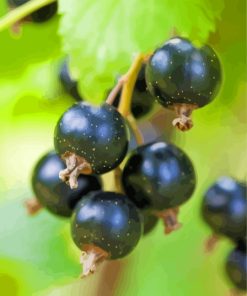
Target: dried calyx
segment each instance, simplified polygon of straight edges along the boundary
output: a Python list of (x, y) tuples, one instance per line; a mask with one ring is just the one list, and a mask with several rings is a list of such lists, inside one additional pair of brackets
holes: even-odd
[(60, 179), (65, 182), (69, 185), (71, 189), (74, 189), (78, 187), (78, 183), (77, 179), (80, 174), (83, 174), (88, 175), (92, 173), (92, 169), (90, 164), (85, 160), (85, 158), (78, 156), (74, 153), (69, 152), (65, 152), (62, 156), (62, 158), (65, 162), (66, 164), (66, 169), (60, 171), (59, 176)]
[(42, 208), (43, 207), (40, 203), (36, 198), (31, 198), (27, 200), (24, 203), (24, 205), (27, 210), (28, 214), (32, 216), (33, 215), (37, 214)]
[(166, 233), (164, 234), (168, 234), (172, 232), (181, 228), (182, 224), (178, 222), (177, 217), (179, 212), (179, 208), (177, 207), (175, 208), (173, 208), (162, 211), (157, 211), (154, 213), (155, 215), (163, 220), (165, 228), (164, 232)]
[(178, 117), (177, 118), (173, 120), (172, 124), (180, 130), (182, 131), (186, 131), (190, 130), (193, 126), (193, 123), (191, 117), (193, 110), (197, 108), (197, 105), (191, 104), (175, 104), (174, 107), (174, 109)]
[(109, 257), (109, 254), (102, 249), (98, 247), (91, 245), (87, 245), (83, 247), (84, 251), (81, 253), (80, 262), (83, 266), (83, 271), (81, 275), (81, 279), (82, 278), (94, 273), (96, 270), (98, 265), (104, 261)]

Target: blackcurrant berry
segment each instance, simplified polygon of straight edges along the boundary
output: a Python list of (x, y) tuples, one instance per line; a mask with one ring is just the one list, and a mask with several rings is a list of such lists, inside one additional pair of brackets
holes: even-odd
[[(147, 88), (145, 77), (145, 69), (146, 65), (144, 64), (143, 64), (140, 71), (139, 71), (135, 85), (133, 90), (131, 108), (131, 112), (136, 119), (138, 119), (148, 114), (152, 109), (154, 104), (154, 100)], [(114, 101), (113, 106), (118, 107), (120, 100), (121, 93), (120, 91)]]
[(82, 102), (74, 105), (65, 112), (59, 120), (56, 127), (54, 140), (56, 152), (66, 161), (67, 169), (59, 173), (62, 180), (69, 181), (71, 188), (75, 188), (77, 176), (81, 173), (88, 174), (92, 173), (101, 174), (108, 172), (115, 168), (121, 163), (125, 156), (128, 148), (128, 130), (124, 119), (118, 111), (112, 106), (105, 104), (98, 106), (93, 106), (87, 103)]
[(221, 177), (208, 189), (204, 196), (202, 206), (202, 215), (207, 224), (211, 227), (213, 231), (217, 234), (226, 236), (236, 241), (244, 238), (246, 234), (246, 214), (247, 210), (246, 191), (246, 185), (237, 181), (230, 177)]
[[(39, 9), (31, 14), (30, 17), (33, 22), (38, 23), (44, 22), (48, 20), (56, 14), (57, 10), (57, 2), (56, 2), (49, 4)], [(31, 0), (8, 0), (8, 3), (10, 7), (14, 8), (22, 5)]]
[(135, 248), (141, 237), (143, 229), (143, 219), (140, 213), (133, 203), (124, 195), (119, 193), (98, 191), (90, 193), (79, 202), (72, 217), (71, 231), (73, 239), (78, 248), (83, 251), (82, 261), (83, 265), (83, 275), (87, 275), (91, 272), (93, 272), (97, 263), (105, 259), (116, 259), (124, 257), (130, 253)]
[(32, 178), (32, 187), (36, 198), (40, 204), (51, 212), (58, 215), (67, 217), (71, 216), (73, 210), (77, 203), (83, 196), (92, 191), (101, 189), (101, 183), (99, 177), (92, 175), (80, 175), (78, 179), (78, 188), (73, 190), (72, 190), (63, 182), (59, 179), (59, 171), (65, 168), (65, 166), (63, 162), (55, 152), (51, 152), (44, 155), (37, 163), (33, 171)]
[(149, 211), (142, 211), (143, 216), (144, 220), (144, 230), (143, 234), (146, 235), (150, 233), (156, 226), (158, 223), (158, 216), (157, 218), (154, 214), (153, 216)]
[(77, 101), (82, 101), (83, 99), (79, 93), (78, 89), (78, 85), (77, 81), (72, 78), (70, 73), (69, 72), (68, 61), (66, 58), (62, 64), (60, 69), (59, 76), (61, 83), (65, 91), (70, 95)]
[(244, 251), (237, 247), (230, 253), (227, 259), (226, 266), (226, 271), (228, 276), (235, 287), (241, 290), (245, 291), (247, 290), (246, 286), (247, 276), (247, 261), (246, 250)]
[(177, 37), (169, 40), (160, 48), (158, 48), (150, 58), (146, 68), (146, 79), (148, 88), (151, 93), (163, 107), (174, 109), (180, 118), (174, 120), (173, 124), (183, 131), (190, 129), (193, 125), (190, 116), (194, 109), (203, 107), (214, 99), (218, 91), (221, 80), (221, 69), (220, 62), (215, 52), (210, 46), (206, 45), (200, 48), (196, 48), (190, 41), (184, 38)]
[(167, 233), (177, 227), (176, 218), (178, 211), (177, 207), (187, 201), (192, 195), (195, 188), (196, 178), (194, 169), (191, 161), (185, 153), (174, 145), (163, 142), (155, 142), (138, 147), (135, 151), (133, 151), (124, 168), (122, 176), (122, 182), (125, 192), (134, 203), (141, 209), (151, 209), (156, 212), (157, 215), (163, 218), (167, 227), (166, 230)]

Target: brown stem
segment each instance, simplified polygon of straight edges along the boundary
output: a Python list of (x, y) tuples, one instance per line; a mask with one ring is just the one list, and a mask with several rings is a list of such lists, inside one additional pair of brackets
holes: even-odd
[(92, 173), (92, 169), (90, 164), (82, 157), (78, 156), (74, 153), (69, 152), (67, 151), (62, 155), (62, 159), (65, 161), (66, 165), (66, 169), (60, 171), (59, 176), (60, 179), (65, 182), (69, 185), (71, 189), (74, 189), (78, 187), (78, 183), (77, 179), (80, 174), (90, 174)]
[(217, 245), (219, 241), (219, 236), (217, 234), (213, 233), (212, 232), (211, 236), (209, 236), (206, 240), (204, 244), (205, 253), (209, 253), (213, 252), (213, 251)]
[(81, 255), (80, 260), (80, 262), (83, 266), (83, 271), (81, 275), (81, 278), (85, 277), (95, 272), (97, 268), (98, 265), (104, 261), (109, 257), (109, 254), (102, 249), (101, 248), (90, 245), (87, 245), (83, 247), (84, 250)]
[(36, 198), (31, 198), (27, 200), (24, 203), (25, 208), (27, 209), (28, 215), (33, 216), (39, 212), (43, 207)]
[(166, 233), (164, 234), (168, 234), (172, 232), (181, 228), (182, 224), (178, 222), (177, 217), (179, 213), (179, 208), (177, 207), (175, 208), (173, 208), (162, 211), (157, 211), (154, 213), (155, 215), (163, 220), (165, 228), (164, 232)]
[(114, 102), (117, 96), (121, 90), (126, 80), (125, 76), (124, 76), (120, 78), (114, 88), (112, 89), (107, 98), (106, 101), (107, 104), (112, 105)]
[(191, 104), (176, 104), (173, 106), (178, 118), (174, 119), (172, 123), (173, 125), (173, 126), (177, 127), (180, 131), (186, 131), (190, 130), (193, 126), (193, 123), (191, 117), (193, 110), (197, 108), (197, 105)]
[(127, 116), (127, 119), (131, 127), (137, 143), (139, 145), (143, 145), (144, 141), (143, 136), (141, 132), (135, 119), (131, 113)]

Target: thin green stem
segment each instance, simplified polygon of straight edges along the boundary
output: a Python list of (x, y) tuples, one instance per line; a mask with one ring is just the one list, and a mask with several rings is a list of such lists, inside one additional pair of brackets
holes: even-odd
[(47, 5), (56, 1), (57, 0), (32, 0), (12, 10), (7, 14), (1, 18), (0, 19), (0, 32), (10, 27), (25, 17), (29, 15), (33, 12)]
[(131, 102), (133, 90), (138, 74), (141, 68), (143, 62), (145, 58), (145, 54), (138, 54), (132, 64), (129, 70), (122, 78), (124, 81), (122, 92), (121, 94), (119, 107), (118, 109), (121, 114), (125, 117), (130, 113)]

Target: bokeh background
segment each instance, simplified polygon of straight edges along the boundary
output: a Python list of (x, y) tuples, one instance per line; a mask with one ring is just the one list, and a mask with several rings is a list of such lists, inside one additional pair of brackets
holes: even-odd
[[(133, 253), (127, 258), (121, 261), (105, 263), (94, 276), (82, 280), (77, 279), (80, 273), (79, 252), (74, 246), (70, 237), (69, 221), (57, 218), (44, 211), (35, 217), (28, 217), (22, 203), (32, 195), (30, 184), (30, 176), (34, 165), (38, 158), (53, 147), (53, 132), (56, 122), (63, 111), (74, 102), (64, 93), (58, 79), (58, 70), (60, 62), (64, 55), (61, 51), (61, 41), (57, 33), (59, 16), (41, 25), (25, 24), (21, 36), (15, 36), (9, 31), (0, 32), (0, 200), (0, 294), (8, 296), (50, 295), (129, 296), (169, 295), (180, 296), (227, 295), (231, 286), (224, 272), (224, 261), (232, 246), (227, 240), (222, 240), (212, 255), (205, 255), (203, 248), (203, 242), (211, 232), (200, 217), (200, 208), (203, 192), (220, 175), (230, 175), (241, 180), (246, 180), (247, 139), (246, 88), (246, 5), (244, 0), (225, 0), (215, 31), (208, 37), (208, 42), (219, 54), (224, 71), (224, 82), (216, 101), (204, 108), (196, 111), (193, 116), (195, 127), (189, 132), (184, 134), (173, 130), (171, 141), (186, 151), (193, 161), (198, 175), (198, 185), (192, 199), (182, 207), (180, 219), (185, 227), (169, 236), (164, 236), (161, 222), (152, 233), (143, 239)], [(0, 2), (0, 16), (8, 11), (4, 0)], [(166, 121), (165, 138), (172, 128)], [(109, 184), (112, 176), (105, 176)]]

